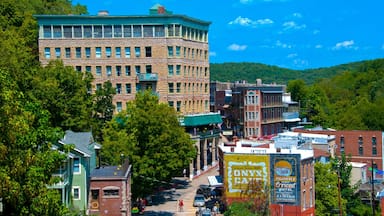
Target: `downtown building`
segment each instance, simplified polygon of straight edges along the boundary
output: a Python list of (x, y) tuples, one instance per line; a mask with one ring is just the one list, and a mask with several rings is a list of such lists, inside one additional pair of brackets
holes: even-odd
[(219, 113), (211, 113), (209, 107), (209, 86), (210, 82), (208, 31), (210, 22), (205, 21), (182, 15), (177, 15), (167, 10), (162, 6), (158, 4), (149, 9), (149, 15), (113, 16), (104, 11), (99, 12), (98, 15), (35, 15), (38, 22), (39, 39), (38, 37), (39, 58), (42, 65), (46, 66), (51, 60), (62, 60), (66, 66), (72, 66), (75, 70), (92, 74), (94, 78), (91, 93), (101, 88), (108, 80), (117, 91), (112, 101), (116, 108), (115, 113), (125, 109), (127, 102), (135, 99), (135, 93), (150, 89), (159, 99), (160, 103), (166, 103), (180, 113), (180, 124), (191, 134), (191, 138), (195, 143), (196, 150), (200, 153), (187, 169), (187, 174), (190, 178), (216, 164), (218, 143), (220, 138), (220, 134), (217, 127), (222, 121)]

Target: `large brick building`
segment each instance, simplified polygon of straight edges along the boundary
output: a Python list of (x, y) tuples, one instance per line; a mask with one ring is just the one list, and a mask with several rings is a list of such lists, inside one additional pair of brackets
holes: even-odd
[(136, 92), (150, 88), (155, 94), (159, 95), (160, 101), (167, 103), (183, 114), (209, 113), (209, 67), (208, 30), (210, 22), (200, 20), (182, 15), (175, 15), (160, 5), (156, 5), (150, 9), (150, 15), (124, 16), (111, 16), (106, 12), (101, 12), (97, 15), (36, 15), (39, 27), (39, 55), (42, 65), (47, 65), (51, 60), (60, 59), (67, 65), (73, 66), (77, 71), (86, 71), (92, 73), (94, 77), (93, 87), (92, 91), (102, 87), (103, 82), (110, 81), (116, 90), (116, 94), (113, 100), (117, 112), (125, 108), (126, 102), (134, 99)]

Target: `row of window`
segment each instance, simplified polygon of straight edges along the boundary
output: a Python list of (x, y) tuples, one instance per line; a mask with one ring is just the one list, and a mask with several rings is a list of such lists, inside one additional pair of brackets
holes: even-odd
[[(198, 83), (195, 86), (195, 83), (184, 83), (184, 89), (182, 89), (182, 85), (179, 81), (178, 83), (168, 83), (168, 92), (171, 93), (179, 93), (184, 92), (182, 93), (193, 92), (202, 92), (202, 87), (203, 85)], [(130, 83), (120, 84), (122, 83), (116, 83), (115, 90), (116, 88), (116, 94), (123, 94), (123, 93), (127, 94), (131, 94), (132, 92), (132, 84)], [(97, 82), (96, 86), (96, 90), (100, 90), (102, 88), (102, 84)], [(204, 92), (207, 93), (208, 91), (208, 84), (204, 84), (204, 88)], [(139, 85), (136, 86), (136, 91), (139, 91), (140, 89)]]
[(252, 95), (247, 95), (246, 98), (245, 104), (248, 105), (255, 105), (259, 104), (259, 100), (258, 96)]
[[(53, 50), (54, 58), (58, 59), (61, 58), (65, 58), (69, 59), (74, 57), (77, 58), (112, 58), (110, 57), (119, 58), (131, 58), (131, 47), (75, 47), (74, 50), (70, 47), (64, 47), (66, 48), (58, 47), (53, 48), (49, 47), (44, 47), (44, 55), (45, 59), (51, 59)], [(167, 46), (168, 58), (179, 57), (183, 56), (184, 58), (206, 60), (208, 59), (208, 51), (206, 50), (177, 46)], [(136, 46), (132, 50), (135, 58), (148, 57), (146, 58), (152, 57), (152, 46), (145, 46), (144, 48)], [(183, 51), (181, 56), (181, 50)]]
[[(210, 101), (206, 100), (203, 102), (203, 100), (198, 100), (196, 101), (184, 101), (184, 105), (185, 110), (189, 110), (194, 111), (195, 107), (197, 108), (204, 105), (204, 109), (207, 110), (208, 110), (209, 102)], [(174, 101), (168, 101), (169, 106), (175, 108), (177, 112), (181, 112), (182, 106), (182, 101)], [(123, 108), (122, 103), (123, 102), (116, 102), (116, 108), (117, 112), (121, 112)], [(176, 105), (176, 108), (175, 106)]]
[[(102, 76), (104, 72), (108, 76), (113, 76), (114, 73), (118, 77), (123, 75), (127, 76), (131, 76), (131, 65), (123, 65), (125, 66), (117, 65), (113, 67), (111, 66), (85, 66), (84, 68), (78, 65), (74, 67), (76, 71), (81, 71), (85, 70), (87, 72), (95, 72), (94, 74), (97, 76)], [(208, 67), (183, 66), (183, 71), (184, 77), (208, 77)], [(168, 76), (181, 75), (181, 71), (182, 65), (168, 65)], [(145, 71), (142, 71), (142, 65), (135, 65), (134, 68), (136, 74), (139, 74), (143, 72), (146, 74), (151, 74), (153, 71), (152, 65), (145, 65)], [(93, 68), (94, 67), (94, 71)]]
[(258, 120), (259, 118), (259, 112), (250, 112), (252, 111), (248, 112), (248, 110), (245, 114), (245, 120), (247, 121), (254, 120)]
[[(364, 155), (364, 151), (363, 138), (362, 136), (359, 136), (357, 142), (359, 147), (358, 149), (358, 153), (360, 156)], [(377, 141), (376, 137), (372, 137), (371, 139), (372, 149), (372, 156), (376, 156), (377, 154)], [(345, 152), (345, 140), (344, 136), (341, 136), (340, 139), (340, 152)]]
[(93, 38), (97, 39), (102, 38), (143, 38), (174, 37), (203, 42), (208, 42), (208, 32), (205, 30), (201, 30), (175, 24), (169, 25), (43, 25), (42, 27), (43, 35), (40, 35), (40, 38), (49, 39), (55, 38), (56, 39), (69, 39), (76, 38), (80, 39), (85, 38)]

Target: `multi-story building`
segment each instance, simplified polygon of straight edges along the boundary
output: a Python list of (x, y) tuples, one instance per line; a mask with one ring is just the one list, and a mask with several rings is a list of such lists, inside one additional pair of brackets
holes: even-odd
[(268, 209), (271, 215), (315, 215), (315, 192), (314, 169), (314, 151), (304, 144), (300, 144), (297, 139), (292, 139), (290, 143), (270, 140), (236, 140), (230, 143), (223, 143), (220, 147), (219, 154), (220, 174), (223, 178), (225, 203), (229, 204), (235, 201), (252, 200), (258, 205)]
[[(334, 146), (335, 156), (339, 157), (343, 152), (351, 162), (365, 163), (369, 167), (373, 167), (374, 169), (383, 170), (384, 165), (383, 154), (383, 132), (381, 131), (348, 130), (334, 131), (336, 130), (311, 130), (295, 129), (295, 131), (302, 133), (311, 133), (331, 135), (335, 136), (335, 144)], [(372, 173), (367, 171), (367, 175), (370, 179), (372, 177)], [(382, 178), (382, 176), (373, 176), (376, 178)]]
[(209, 79), (210, 75), (209, 66), (208, 33), (210, 22), (200, 20), (182, 15), (175, 15), (158, 4), (151, 8), (149, 15), (126, 16), (112, 16), (105, 12), (101, 12), (97, 15), (36, 15), (39, 28), (39, 55), (42, 65), (47, 65), (51, 60), (60, 59), (67, 65), (73, 66), (77, 70), (92, 73), (94, 79), (92, 92), (101, 87), (104, 82), (110, 81), (116, 90), (116, 94), (113, 99), (117, 112), (125, 108), (127, 101), (133, 100), (138, 91), (150, 89), (159, 96), (160, 102), (164, 102), (175, 108), (180, 113), (184, 114), (209, 113)]

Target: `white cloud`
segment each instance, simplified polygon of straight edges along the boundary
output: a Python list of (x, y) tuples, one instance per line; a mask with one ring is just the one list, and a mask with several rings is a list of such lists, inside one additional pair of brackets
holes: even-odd
[(228, 46), (228, 49), (234, 51), (242, 51), (246, 49), (247, 47), (247, 45), (232, 44)]
[(287, 54), (287, 58), (294, 58), (298, 56), (298, 54), (296, 53), (292, 53), (288, 55)]
[(384, 43), (381, 48), (382, 49), (384, 50)]
[(255, 27), (263, 25), (269, 25), (274, 23), (273, 20), (266, 18), (267, 19), (263, 19), (255, 20), (257, 21), (244, 17), (239, 16), (234, 20), (229, 22), (228, 24), (233, 25), (239, 25), (248, 27)]
[(283, 24), (284, 30), (288, 30), (292, 29), (294, 30), (298, 30), (306, 28), (306, 25), (304, 24), (300, 25), (293, 21), (288, 21), (284, 23)]
[(348, 41), (344, 41), (337, 43), (336, 44), (332, 49), (334, 50), (338, 50), (343, 48), (347, 49), (351, 49), (352, 48), (356, 49), (358, 48), (352, 45), (354, 45), (354, 41), (352, 40), (346, 40)]
[(307, 60), (301, 59), (295, 59), (294, 58), (293, 63), (295, 66), (300, 68), (301, 67), (307, 67), (309, 64)]
[(315, 48), (319, 49), (324, 47), (322, 46), (324, 45), (318, 44), (314, 46), (316, 47)]
[(320, 32), (320, 30), (316, 30), (318, 29), (312, 31), (314, 32), (311, 32), (315, 35), (319, 34)]
[(213, 51), (210, 51), (209, 53), (209, 57), (210, 56), (214, 57), (217, 56), (217, 53)]
[(285, 43), (282, 43), (282, 42), (278, 40), (278, 42), (277, 40), (275, 44), (277, 48), (278, 47), (291, 49), (292, 47), (293, 46)]

